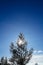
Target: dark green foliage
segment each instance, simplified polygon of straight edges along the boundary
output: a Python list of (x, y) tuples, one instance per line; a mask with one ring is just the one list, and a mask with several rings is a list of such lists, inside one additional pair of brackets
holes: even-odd
[[(10, 62), (14, 62), (12, 63), (16, 62), (17, 64), (18, 65), (24, 65), (28, 63), (32, 56), (33, 50), (33, 48), (31, 48), (28, 52), (27, 47), (27, 43), (24, 38), (23, 34), (20, 33), (17, 43), (17, 46), (15, 46), (12, 42), (10, 47), (10, 51), (12, 54), (12, 58), (11, 56)], [(24, 44), (19, 44), (22, 42)]]

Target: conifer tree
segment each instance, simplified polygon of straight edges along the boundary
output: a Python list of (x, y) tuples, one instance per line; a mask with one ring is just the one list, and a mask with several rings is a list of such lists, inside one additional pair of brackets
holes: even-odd
[(18, 64), (16, 65), (26, 65), (28, 63), (32, 56), (33, 50), (33, 48), (32, 48), (29, 50), (27, 50), (27, 41), (25, 39), (23, 34), (21, 33), (19, 34), (16, 44), (18, 45), (15, 46), (13, 42), (11, 43), (10, 48), (10, 52), (12, 53), (12, 57), (10, 59), (10, 63), (11, 61), (14, 65)]
[(38, 65), (38, 63), (35, 63), (35, 65)]

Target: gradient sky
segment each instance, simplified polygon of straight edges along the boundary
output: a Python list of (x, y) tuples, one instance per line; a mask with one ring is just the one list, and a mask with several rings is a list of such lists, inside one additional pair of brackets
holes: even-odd
[(0, 0), (0, 57), (5, 56), (10, 56), (9, 48), (11, 41), (14, 41), (14, 44), (20, 32), (22, 32), (24, 34), (25, 38), (28, 42), (28, 48), (32, 47), (36, 50), (43, 50), (43, 0)]

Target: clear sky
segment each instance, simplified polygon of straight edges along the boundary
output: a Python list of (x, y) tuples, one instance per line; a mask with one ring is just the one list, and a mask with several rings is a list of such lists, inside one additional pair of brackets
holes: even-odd
[(9, 48), (11, 41), (14, 41), (14, 44), (17, 38), (19, 33), (22, 32), (23, 33), (25, 37), (28, 42), (28, 48), (31, 47), (32, 47), (36, 50), (42, 50), (43, 52), (43, 0), (0, 0), (0, 57), (5, 56), (9, 56), (10, 55)]

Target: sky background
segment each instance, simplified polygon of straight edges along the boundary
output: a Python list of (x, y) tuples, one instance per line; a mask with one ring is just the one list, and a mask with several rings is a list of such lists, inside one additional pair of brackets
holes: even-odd
[(17, 39), (20, 32), (22, 32), (24, 34), (26, 41), (27, 39), (28, 44), (28, 48), (32, 48), (31, 47), (36, 51), (34, 52), (41, 52), (42, 55), (43, 53), (43, 0), (0, 0), (0, 57), (5, 56), (9, 57), (10, 55), (9, 49), (11, 49), (9, 47), (11, 42), (14, 41), (14, 44)]

